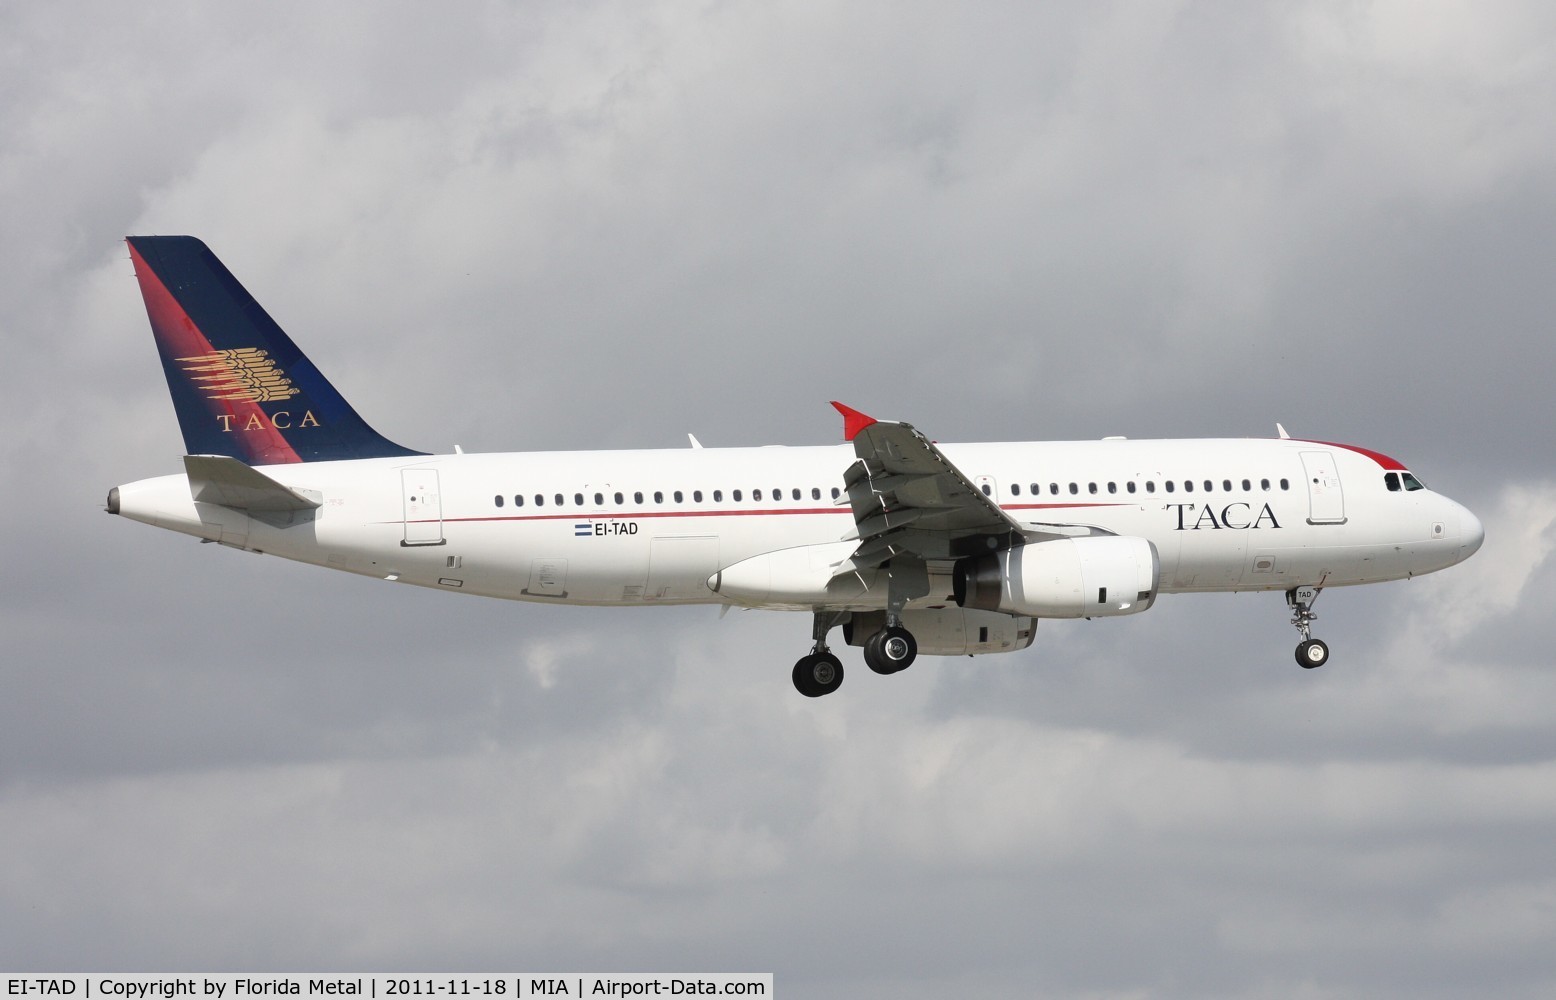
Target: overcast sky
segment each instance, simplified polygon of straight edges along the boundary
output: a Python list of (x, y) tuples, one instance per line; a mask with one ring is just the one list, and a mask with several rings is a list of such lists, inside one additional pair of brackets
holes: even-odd
[[(0, 6), (0, 463), (12, 496), (0, 551), (0, 968), (15, 970), (773, 970), (781, 996), (1549, 997), (1556, 992), (1556, 558), (1556, 337), (1556, 8), (1544, 3), (734, 3), (10, 3)], [(711, 609), (588, 610), (456, 598), (234, 552), (102, 514), (109, 486), (178, 470), (183, 449), (122, 237), (175, 232), (201, 236), (380, 431), (419, 450), (531, 450), (838, 441), (834, 397), (947, 441), (1274, 434), (1356, 442), (1391, 454), (1484, 519), (1487, 545), (1466, 565), (1412, 582), (1327, 593), (1317, 607), (1330, 665), (1300, 671), (1281, 595), (1171, 597), (1124, 621), (1044, 622), (1030, 651), (977, 659), (926, 658), (898, 677), (874, 676), (847, 650), (848, 682), (819, 702), (796, 695), (788, 673), (810, 642), (808, 617)]]

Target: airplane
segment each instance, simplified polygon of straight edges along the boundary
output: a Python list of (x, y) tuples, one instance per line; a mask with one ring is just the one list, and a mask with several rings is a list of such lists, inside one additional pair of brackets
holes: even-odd
[(541, 603), (602, 606), (703, 605), (810, 612), (813, 644), (792, 670), (794, 688), (809, 698), (836, 692), (845, 672), (827, 639), (836, 627), (876, 674), (897, 673), (923, 655), (1002, 654), (1031, 646), (1039, 619), (1105, 618), (1146, 612), (1162, 593), (1283, 591), (1298, 633), (1297, 662), (1309, 670), (1328, 662), (1329, 646), (1312, 635), (1315, 601), (1325, 589), (1408, 578), (1459, 564), (1480, 549), (1484, 526), (1467, 508), (1428, 489), (1401, 462), (1365, 447), (1290, 438), (1230, 439), (937, 443), (907, 423), (876, 419), (839, 402), (845, 443), (829, 446), (704, 448), (694, 437), (681, 449), (427, 455), (401, 446), (374, 432), (202, 241), (188, 236), (146, 236), (126, 239), (186, 446), (182, 472), (113, 487), (107, 512), (219, 544), (427, 589)]

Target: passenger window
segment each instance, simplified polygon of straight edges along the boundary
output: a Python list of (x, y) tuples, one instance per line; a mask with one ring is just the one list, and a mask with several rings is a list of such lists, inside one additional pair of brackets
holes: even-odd
[(1020, 484), (1012, 483), (1010, 488), (1013, 496), (1019, 496), (1021, 493), (1021, 489)]
[(673, 497), (674, 501), (678, 504), (683, 502), (683, 496), (682, 491), (678, 490), (674, 492)]
[(738, 489), (732, 491), (731, 497), (734, 502), (740, 502), (742, 499), (742, 491)]
[(1194, 492), (1194, 484), (1192, 480), (1186, 480), (1184, 483), (1184, 492)]
[(701, 503), (703, 499), (702, 491), (698, 490), (693, 490), (693, 501), (697, 503)]
[(555, 494), (554, 499), (555, 505), (560, 506), (564, 505), (564, 496), (561, 494)]
[(1289, 479), (1283, 478), (1279, 482), (1280, 489), (1283, 491), (1288, 491), (1290, 487)]
[(712, 495), (714, 502), (722, 502), (722, 490), (714, 490)]
[(1203, 483), (1204, 492), (1213, 492), (1214, 488), (1213, 482), (1210, 480), (1205, 480)]
[(1107, 485), (1107, 489), (1109, 494), (1117, 494), (1117, 486), (1116, 482), (1110, 481)]
[(1266, 492), (1270, 491), (1270, 480), (1266, 479), (1261, 479), (1261, 489)]
[(791, 498), (796, 501), (802, 500), (802, 494), (800, 488), (793, 488), (791, 491)]
[(1224, 480), (1222, 486), (1223, 484), (1223, 491), (1229, 493), (1233, 490), (1232, 482), (1229, 480)]
[(812, 487), (811, 494), (813, 500), (819, 501), (821, 498), (821, 492), (819, 488)]
[(1155, 490), (1155, 485), (1154, 481), (1146, 481), (1145, 485), (1145, 489), (1148, 494), (1154, 494)]
[(497, 495), (494, 499), (496, 507), (500, 508), (504, 506), (504, 497), (501, 495)]
[(1068, 487), (1071, 495), (1077, 495), (1079, 491), (1077, 483), (1071, 482)]
[(762, 492), (759, 488), (752, 491), (752, 497), (753, 501), (762, 501)]
[(540, 494), (535, 494), (535, 506), (544, 506), (544, 497)]
[(1128, 493), (1133, 494), (1137, 492), (1137, 486), (1135, 482), (1131, 480), (1126, 483), (1126, 488)]
[(624, 503), (624, 495), (620, 492), (616, 492), (613, 497), (614, 503), (620, 505)]
[(603, 506), (604, 500), (603, 494), (599, 493), (595, 493), (593, 497), (593, 501), (596, 506)]
[(640, 491), (635, 491), (633, 495), (634, 501), (637, 504), (643, 504), (643, 493)]
[(581, 493), (575, 493), (574, 499), (576, 506), (582, 506), (584, 503), (584, 495)]
[(840, 488), (836, 487), (831, 487), (831, 497), (835, 500), (840, 498), (841, 493)]
[(1251, 492), (1252, 488), (1251, 480), (1243, 479), (1241, 483), (1242, 490), (1246, 492)]
[(653, 495), (654, 501), (657, 504), (661, 504), (663, 501), (663, 495), (662, 491), (655, 491)]
[(987, 484), (982, 484), (980, 487), (982, 493), (986, 496), (991, 496), (992, 492), (991, 487)]
[(1174, 481), (1169, 480), (1164, 482), (1166, 493), (1174, 493), (1176, 488)]
[(1098, 485), (1094, 482), (1090, 482), (1088, 485), (1088, 492), (1092, 495), (1096, 495), (1098, 492)]
[(514, 495), (514, 505), (517, 507), (522, 507), (524, 504), (524, 499), (523, 495)]

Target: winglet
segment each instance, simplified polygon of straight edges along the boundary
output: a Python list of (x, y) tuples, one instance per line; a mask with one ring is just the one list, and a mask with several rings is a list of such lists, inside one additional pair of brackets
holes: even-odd
[(831, 405), (844, 417), (844, 435), (845, 441), (853, 441), (857, 434), (877, 422), (876, 419), (836, 401), (831, 401)]

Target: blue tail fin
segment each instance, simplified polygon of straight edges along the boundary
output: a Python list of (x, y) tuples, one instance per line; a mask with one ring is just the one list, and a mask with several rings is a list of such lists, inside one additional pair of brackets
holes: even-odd
[(420, 455), (387, 440), (370, 427), (202, 242), (190, 236), (128, 237), (131, 255), (189, 455), (226, 455), (252, 465)]

